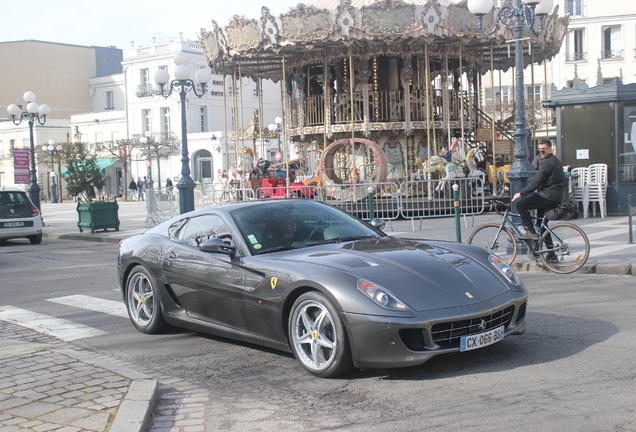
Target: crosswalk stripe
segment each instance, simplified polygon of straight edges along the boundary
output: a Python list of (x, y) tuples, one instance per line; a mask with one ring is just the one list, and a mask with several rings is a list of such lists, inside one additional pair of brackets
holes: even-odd
[(82, 309), (94, 311), (125, 318), (128, 318), (127, 310), (123, 302), (109, 300), (83, 295), (73, 295), (69, 296), (48, 299), (47, 301), (53, 302), (59, 304), (70, 306)]
[(29, 328), (37, 332), (45, 334), (68, 342), (74, 340), (104, 335), (108, 333), (84, 325), (67, 320), (37, 313), (7, 305), (8, 306), (0, 306), (0, 320)]

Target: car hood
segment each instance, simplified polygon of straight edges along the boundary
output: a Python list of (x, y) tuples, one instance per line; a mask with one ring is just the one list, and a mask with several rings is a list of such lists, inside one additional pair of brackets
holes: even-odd
[(497, 271), (487, 262), (481, 263), (468, 256), (445, 248), (438, 243), (382, 237), (375, 239), (362, 240), (337, 244), (337, 248), (314, 247), (295, 250), (296, 254), (292, 257), (286, 256), (282, 259), (326, 266), (350, 273), (386, 288), (415, 310), (421, 311), (474, 304), (479, 303), (508, 291), (507, 285), (492, 271)]

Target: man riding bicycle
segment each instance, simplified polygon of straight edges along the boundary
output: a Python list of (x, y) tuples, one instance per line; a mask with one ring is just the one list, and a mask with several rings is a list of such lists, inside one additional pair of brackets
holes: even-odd
[(525, 234), (519, 238), (523, 240), (538, 240), (539, 236), (534, 227), (529, 210), (536, 209), (538, 218), (543, 218), (545, 211), (551, 209), (555, 208), (561, 203), (566, 183), (562, 165), (558, 158), (553, 155), (552, 144), (549, 139), (540, 139), (538, 142), (538, 149), (543, 160), (540, 164), (536, 175), (527, 185), (524, 189), (513, 196), (512, 201), (515, 201), (524, 195), (525, 199), (515, 204), (523, 224), (526, 230)]

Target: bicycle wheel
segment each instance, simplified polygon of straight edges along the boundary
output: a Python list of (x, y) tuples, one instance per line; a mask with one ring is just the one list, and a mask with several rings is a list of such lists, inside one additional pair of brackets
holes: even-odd
[(485, 224), (477, 228), (471, 235), (468, 240), (468, 244), (478, 246), (497, 256), (510, 265), (516, 257), (517, 251), (517, 242), (512, 233), (507, 227), (503, 227), (500, 232), (500, 225), (494, 224)]
[[(590, 250), (589, 241), (586, 235), (582, 229), (575, 225), (567, 223), (560, 223), (553, 226), (549, 227), (550, 231), (545, 231), (541, 237), (538, 245), (541, 259), (543, 263), (547, 268), (556, 273), (563, 274), (573, 273), (581, 268), (588, 259)], [(550, 249), (557, 249), (552, 252), (544, 252)]]

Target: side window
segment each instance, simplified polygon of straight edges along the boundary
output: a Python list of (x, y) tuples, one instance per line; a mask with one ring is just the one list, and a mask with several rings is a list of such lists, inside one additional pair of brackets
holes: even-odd
[(189, 220), (184, 228), (180, 232), (179, 238), (181, 242), (196, 247), (201, 243), (212, 238), (220, 238), (230, 245), (234, 245), (229, 229), (221, 217), (217, 215), (205, 215), (194, 217)]

